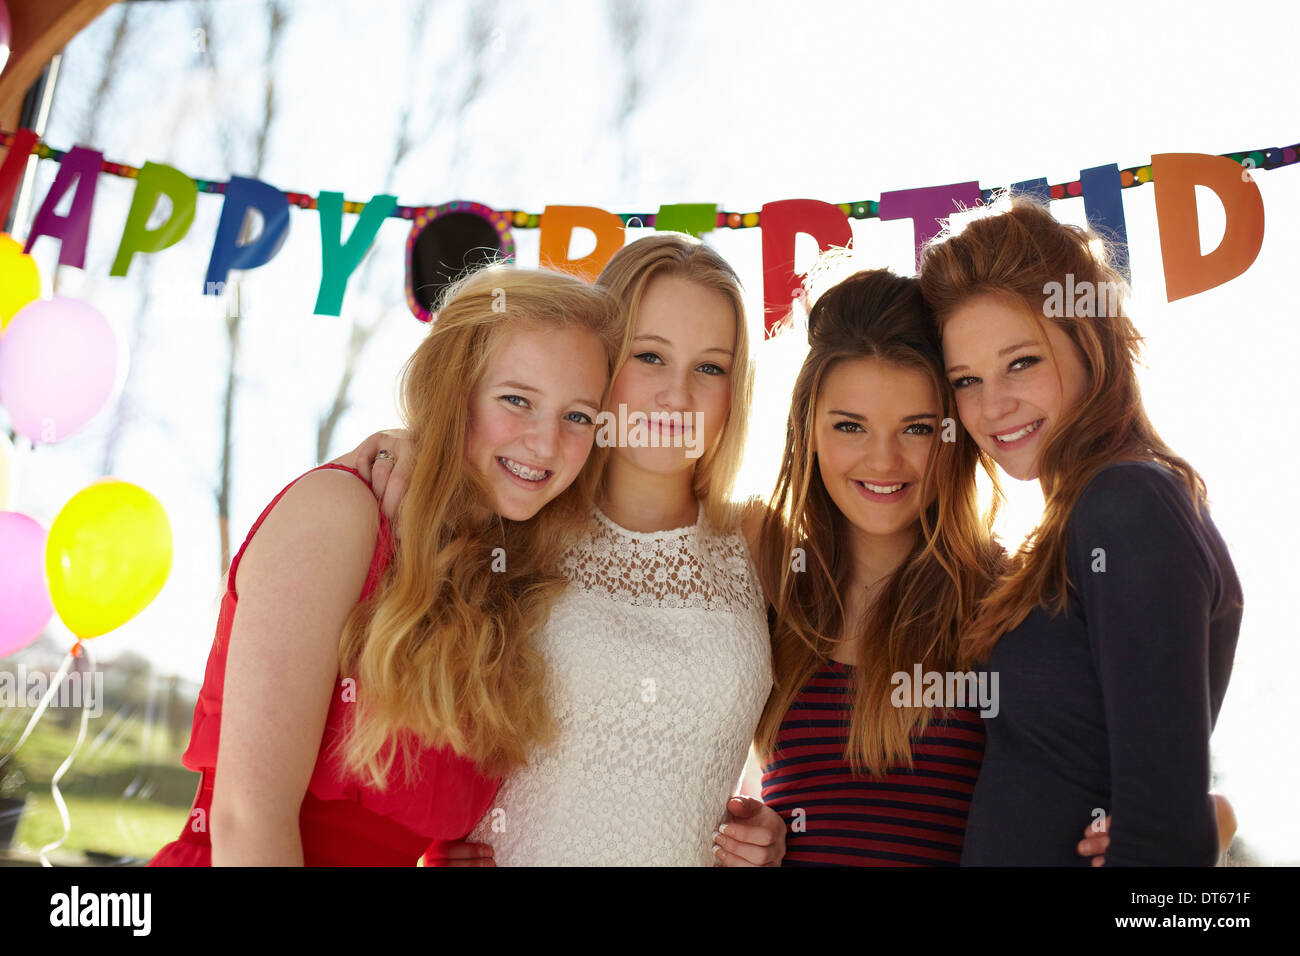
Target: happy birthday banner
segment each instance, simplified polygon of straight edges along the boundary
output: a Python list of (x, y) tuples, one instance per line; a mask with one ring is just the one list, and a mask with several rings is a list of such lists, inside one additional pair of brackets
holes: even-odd
[[(61, 166), (32, 224), (22, 251), (27, 252), (44, 235), (60, 242), (59, 264), (83, 268), (95, 190), (100, 172), (138, 181), (109, 275), (126, 276), (135, 255), (156, 253), (181, 241), (192, 225), (199, 191), (225, 196), (204, 282), (204, 294), (222, 295), (230, 271), (255, 269), (271, 261), (283, 245), (290, 226), (289, 207), (318, 211), (322, 246), (322, 269), (314, 313), (339, 316), (348, 281), (388, 217), (412, 222), (406, 244), (406, 298), (413, 315), (429, 322), (438, 293), (463, 269), (489, 259), (514, 257), (513, 229), (540, 229), (539, 264), (593, 281), (610, 257), (623, 246), (628, 225), (700, 235), (718, 229), (761, 228), (766, 329), (778, 322), (802, 288), (794, 267), (796, 235), (807, 234), (823, 249), (850, 243), (852, 219), (912, 220), (917, 265), (924, 245), (956, 210), (987, 202), (1001, 187), (982, 187), (975, 181), (883, 192), (878, 199), (835, 204), (807, 198), (768, 202), (757, 212), (727, 212), (712, 204), (662, 204), (657, 213), (614, 213), (591, 206), (549, 205), (540, 213), (496, 209), (477, 202), (457, 201), (433, 205), (400, 205), (394, 195), (378, 194), (366, 203), (345, 200), (341, 192), (306, 193), (282, 190), (260, 180), (233, 176), (227, 182), (195, 179), (172, 166), (150, 162), (139, 168), (105, 160), (100, 151), (78, 145), (64, 152), (47, 146), (29, 129), (0, 133), (0, 145), (10, 149), (0, 169), (0, 219), (6, 218), (28, 156), (57, 161)], [(1122, 169), (1112, 164), (1081, 170), (1078, 180), (1051, 186), (1044, 177), (1015, 183), (1010, 188), (1049, 200), (1082, 197), (1089, 227), (1115, 242), (1121, 269), (1128, 275), (1127, 234), (1121, 192), (1152, 182), (1168, 301), (1195, 295), (1233, 279), (1252, 265), (1263, 243), (1264, 205), (1251, 171), (1293, 165), (1300, 159), (1300, 145), (1224, 154), (1170, 153), (1153, 155), (1149, 164)], [(1226, 219), (1224, 237), (1214, 250), (1202, 256), (1195, 186), (1210, 188), (1223, 204)], [(593, 232), (596, 248), (585, 257), (569, 258), (570, 238), (577, 227)], [(147, 225), (163, 195), (173, 207), (165, 222), (151, 230)], [(241, 232), (250, 209), (262, 218), (261, 232), (241, 241)], [(359, 216), (346, 241), (341, 238), (343, 213)], [(71, 190), (71, 205), (66, 216), (55, 211)]]

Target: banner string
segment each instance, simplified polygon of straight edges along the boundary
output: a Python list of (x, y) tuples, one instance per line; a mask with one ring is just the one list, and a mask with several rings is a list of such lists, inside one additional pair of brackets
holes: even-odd
[[(1287, 146), (1238, 151), (1219, 155), (1232, 160), (1247, 170), (1270, 170), (1300, 162), (1300, 143)], [(460, 207), (482, 209), (477, 203), (454, 202), (441, 204), (397, 205), (388, 217), (414, 221), (420, 214), (455, 212)], [(761, 227), (760, 212), (732, 212), (718, 210), (714, 228), (742, 229)], [(878, 219), (879, 198), (835, 204), (851, 219)], [(542, 214), (516, 210), (498, 210), (495, 217), (516, 228), (531, 229), (540, 227)], [(1119, 170), (1122, 189), (1135, 188), (1152, 181), (1151, 165), (1147, 163)], [(124, 178), (137, 178), (141, 169), (137, 167), (104, 159), (101, 164), (100, 172)], [(1076, 180), (1050, 186), (1051, 199), (1057, 200), (1082, 195), (1082, 183)], [(309, 210), (317, 209), (317, 197), (298, 191), (282, 190), (290, 205)], [(624, 223), (654, 228), (658, 213), (615, 213)], [(68, 151), (53, 148), (38, 139), (31, 153), (39, 158), (61, 162)], [(229, 181), (193, 179), (200, 192), (224, 194)], [(359, 214), (367, 207), (365, 202), (344, 200), (342, 212)], [(10, 147), (17, 133), (0, 130), (0, 147)], [(981, 201), (986, 202), (1003, 187), (981, 188)]]

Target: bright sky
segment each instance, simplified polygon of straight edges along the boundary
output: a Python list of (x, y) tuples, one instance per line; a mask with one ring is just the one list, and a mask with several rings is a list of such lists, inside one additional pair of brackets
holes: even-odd
[[(1300, 34), (1295, 4), (1092, 3), (1045, 14), (1041, 4), (938, 2), (887, 7), (818, 2), (780, 3), (647, 2), (638, 47), (624, 54), (611, 43), (607, 3), (504, 3), (486, 17), (490, 63), (478, 97), (459, 117), (453, 104), (467, 77), (466, 18), (481, 2), (441, 12), (412, 47), (413, 3), (294, 2), (276, 74), (277, 115), (262, 179), (311, 194), (332, 188), (360, 201), (387, 189), (406, 204), (464, 199), (540, 212), (547, 203), (594, 205), (615, 211), (655, 211), (660, 203), (713, 201), (730, 210), (757, 210), (765, 201), (805, 197), (837, 202), (878, 197), (882, 191), (973, 180), (990, 187), (1042, 176), (1063, 183), (1094, 164), (1144, 164), (1154, 152), (1221, 152), (1289, 145), (1300, 139), (1300, 96), (1277, 66), (1292, 61)], [(1138, 325), (1147, 337), (1146, 405), (1163, 437), (1201, 471), (1245, 588), (1246, 613), (1232, 681), (1213, 740), (1217, 787), (1232, 797), (1249, 848), (1267, 861), (1300, 863), (1300, 829), (1288, 798), (1300, 788), (1300, 760), (1283, 710), (1300, 663), (1291, 597), (1300, 519), (1291, 490), (1297, 457), (1285, 402), (1300, 337), (1292, 279), (1300, 243), (1300, 168), (1257, 174), (1267, 213), (1265, 243), (1252, 269), (1224, 287), (1166, 304), (1151, 186), (1124, 191)], [(224, 303), (200, 295), (221, 199), (202, 194), (189, 236), (152, 259), (149, 309), (141, 318), (142, 260), (125, 280), (107, 277), (134, 184), (106, 175), (99, 182), (85, 271), (61, 269), (60, 292), (94, 301), (132, 351), (124, 395), (79, 436), (19, 457), (18, 494), (9, 506), (48, 524), (68, 497), (102, 474), (103, 449), (117, 415), (128, 414), (113, 474), (153, 491), (172, 519), (177, 559), (169, 583), (150, 609), (96, 646), (102, 658), (129, 647), (151, 656), (159, 671), (201, 680), (221, 587), (214, 502), (225, 369)], [(314, 463), (315, 428), (337, 385), (351, 317), (387, 314), (361, 365), (331, 455), (397, 420), (392, 400), (395, 372), (425, 331), (402, 305), (404, 225), (391, 219), (380, 232), (371, 287), (350, 286), (342, 318), (311, 315), (321, 268), (317, 214), (294, 211), (287, 243), (271, 264), (247, 274), (236, 435), (233, 548), (268, 500)], [(103, 73), (103, 55), (123, 8), (107, 12), (67, 48), (47, 139), (63, 149), (89, 134), (110, 160), (168, 162), (201, 179), (251, 174), (251, 136), (265, 83), (265, 4), (226, 0), (211, 35), (197, 36), (190, 2), (130, 4), (136, 32), (96, 115), (88, 108)], [(911, 271), (911, 222), (857, 222), (854, 241), (864, 263)], [(785, 410), (784, 392), (769, 386), (754, 409), (752, 489), (759, 492)], [(708, 237), (741, 270), (755, 323), (761, 314), (760, 242), (757, 230)], [(400, 108), (410, 104), (419, 141), (391, 183), (384, 180)], [(1223, 217), (1213, 196), (1202, 195), (1203, 249), (1217, 245)], [(1012, 530), (1033, 523), (1037, 486), (1020, 487)], [(43, 238), (34, 249), (49, 291), (58, 245)], [(537, 232), (516, 231), (520, 262), (535, 265)], [(1054, 204), (1060, 218), (1082, 222), (1081, 199)], [(787, 373), (760, 349), (766, 381), (780, 383)], [(618, 118), (630, 74), (639, 93), (625, 121)], [(43, 199), (56, 167), (41, 163), (35, 201)]]

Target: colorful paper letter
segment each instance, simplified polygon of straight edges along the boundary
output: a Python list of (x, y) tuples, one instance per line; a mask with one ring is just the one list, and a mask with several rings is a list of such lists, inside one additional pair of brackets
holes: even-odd
[(789, 313), (792, 302), (802, 290), (801, 279), (795, 271), (795, 247), (797, 233), (809, 234), (816, 242), (820, 250), (847, 246), (852, 238), (852, 230), (846, 214), (836, 205), (816, 200), (792, 199), (763, 204), (760, 214), (764, 284), (764, 322), (766, 335)]
[[(539, 261), (541, 266), (575, 275), (590, 283), (594, 281), (609, 260), (625, 243), (625, 230), (622, 220), (616, 215), (593, 206), (548, 206), (544, 210), (540, 220)], [(569, 248), (572, 232), (575, 227), (585, 227), (596, 235), (596, 247), (589, 255), (578, 259), (569, 259)]]
[[(29, 254), (35, 240), (43, 234), (61, 240), (59, 264), (83, 269), (94, 195), (103, 158), (100, 152), (77, 146), (68, 151), (63, 158), (48, 194), (35, 218), (24, 247), (24, 252)], [(76, 188), (68, 215), (60, 216), (55, 211), (63, 197), (75, 181)]]
[(1051, 189), (1047, 179), (1041, 177), (1036, 179), (1023, 181), (1013, 184), (1010, 188), (1011, 194), (1027, 195), (1046, 204), (1051, 201)]
[[(1176, 153), (1152, 155), (1151, 167), (1161, 251), (1164, 266), (1168, 302), (1194, 295), (1229, 281), (1244, 272), (1254, 261), (1262, 245), (1264, 230), (1264, 206), (1257, 184), (1243, 173), (1243, 168), (1229, 158), (1206, 154)], [(1217, 248), (1204, 257), (1200, 253), (1200, 237), (1195, 188), (1198, 184), (1213, 190), (1223, 204), (1226, 218), (1224, 235)]]
[(914, 223), (915, 261), (919, 271), (923, 247), (928, 241), (940, 233), (942, 226), (940, 220), (945, 220), (963, 208), (972, 208), (981, 202), (981, 192), (978, 181), (968, 182), (882, 193), (879, 203), (879, 219), (884, 220), (911, 218)]
[[(168, 165), (146, 162), (139, 172), (136, 188), (110, 274), (114, 276), (126, 276), (135, 253), (154, 253), (171, 246), (183, 238), (192, 224), (195, 216), (197, 186), (193, 180), (180, 171)], [(148, 229), (147, 224), (162, 194), (170, 199), (172, 209), (167, 221), (155, 229)]]
[(7, 220), (11, 207), (14, 194), (26, 167), (28, 159), (39, 139), (33, 130), (22, 128), (17, 131), (0, 168), (0, 226)]
[(374, 196), (365, 206), (346, 243), (341, 245), (342, 220), (344, 199), (342, 192), (321, 192), (318, 202), (322, 247), (322, 277), (314, 310), (315, 314), (339, 315), (348, 279), (360, 263), (386, 218), (397, 205), (397, 196), (383, 194)]
[(717, 204), (665, 204), (660, 207), (655, 220), (656, 231), (673, 231), (687, 234), (697, 238), (702, 234), (711, 231), (716, 227), (717, 217)]
[(1120, 171), (1114, 163), (1082, 170), (1080, 174), (1080, 183), (1088, 227), (1111, 243), (1114, 259), (1114, 264), (1127, 281), (1130, 277), (1129, 254), (1124, 209), (1122, 199)]
[[(288, 201), (284, 193), (259, 180), (232, 176), (229, 181), (206, 276), (204, 294), (221, 294), (230, 269), (248, 270), (263, 265), (277, 254), (287, 235), (290, 223)], [(255, 209), (262, 215), (263, 225), (260, 235), (245, 244), (239, 244), (239, 238), (249, 209)]]

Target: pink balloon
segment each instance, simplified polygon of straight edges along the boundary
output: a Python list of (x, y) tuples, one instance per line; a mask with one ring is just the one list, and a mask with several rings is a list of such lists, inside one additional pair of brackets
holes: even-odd
[(14, 316), (0, 342), (0, 403), (7, 409), (13, 429), (35, 442), (51, 444), (83, 428), (102, 408), (114, 388), (117, 360), (117, 343), (111, 328), (102, 314), (87, 302), (60, 296), (30, 302)]
[(17, 512), (0, 512), (0, 658), (16, 652), (35, 641), (43, 631), (53, 612), (44, 570), (47, 531), (33, 519)]

